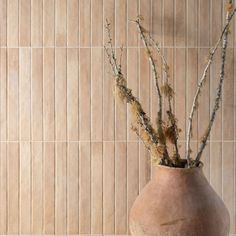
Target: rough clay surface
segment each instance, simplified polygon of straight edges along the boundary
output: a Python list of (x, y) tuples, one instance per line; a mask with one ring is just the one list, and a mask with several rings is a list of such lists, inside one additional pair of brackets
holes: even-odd
[(230, 221), (229, 214), (223, 202), (210, 185), (205, 177), (201, 168), (186, 169), (165, 167), (163, 166), (156, 166), (154, 169), (154, 175), (152, 179), (142, 191), (134, 203), (130, 213), (130, 226), (131, 234), (137, 236), (229, 236)]

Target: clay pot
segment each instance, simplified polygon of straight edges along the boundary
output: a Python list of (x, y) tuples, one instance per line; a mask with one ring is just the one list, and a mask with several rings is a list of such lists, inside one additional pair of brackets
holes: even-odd
[(135, 201), (130, 213), (130, 226), (131, 234), (137, 236), (147, 235), (150, 236), (228, 236), (230, 223), (229, 213), (220, 197), (215, 192), (203, 174), (202, 167), (198, 167), (189, 169), (177, 168), (173, 168), (162, 166), (155, 166), (152, 180), (147, 184)]

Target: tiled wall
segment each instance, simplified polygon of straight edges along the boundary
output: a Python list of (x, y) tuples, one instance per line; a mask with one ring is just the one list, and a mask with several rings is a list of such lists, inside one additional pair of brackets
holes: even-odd
[[(142, 144), (129, 129), (130, 117), (126, 106), (114, 100), (112, 90), (113, 84), (111, 71), (104, 54), (103, 46), (107, 39), (104, 25), (106, 17), (111, 23), (115, 47), (124, 46), (123, 69), (128, 79), (128, 84), (139, 98), (148, 114), (155, 121), (157, 102), (156, 93), (145, 51), (140, 45), (135, 26), (128, 19), (135, 19), (139, 11), (144, 18), (144, 25), (161, 44), (171, 68), (171, 80), (176, 92), (175, 109), (182, 132), (180, 138), (182, 146), (181, 153), (184, 154), (186, 121), (197, 82), (203, 70), (210, 48), (218, 38), (224, 18), (224, 0), (219, 0), (0, 0), (0, 139), (0, 234), (126, 234), (128, 230), (128, 212), (136, 196), (150, 178), (151, 172), (149, 156)], [(209, 143), (204, 154), (205, 172), (215, 189), (222, 197), (230, 210), (231, 218), (231, 232), (235, 234), (235, 109), (234, 56), (235, 52), (234, 23), (230, 35), (223, 100), (223, 105), (218, 114)], [(201, 137), (207, 124), (212, 106), (219, 77), (220, 50), (210, 72), (201, 97), (201, 104), (194, 122), (193, 139), (193, 152), (197, 149), (198, 141)]]

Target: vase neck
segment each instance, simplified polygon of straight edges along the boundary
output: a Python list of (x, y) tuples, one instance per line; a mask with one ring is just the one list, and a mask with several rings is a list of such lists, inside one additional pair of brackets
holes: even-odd
[(161, 183), (175, 186), (181, 184), (193, 184), (197, 181), (198, 183), (200, 180), (205, 181), (205, 177), (202, 170), (202, 167), (190, 168), (174, 168), (162, 166), (158, 165), (159, 166), (154, 166), (154, 171), (153, 180), (156, 181), (161, 182)]

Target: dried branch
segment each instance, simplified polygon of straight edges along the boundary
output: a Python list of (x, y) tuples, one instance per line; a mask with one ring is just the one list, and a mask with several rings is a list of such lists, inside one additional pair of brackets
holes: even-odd
[[(216, 116), (216, 113), (220, 106), (220, 102), (222, 95), (222, 91), (225, 75), (225, 69), (226, 53), (228, 41), (229, 24), (236, 10), (235, 8), (233, 11), (229, 9), (233, 9), (230, 7), (228, 7), (226, 19), (226, 26), (224, 29), (222, 46), (221, 65), (220, 76), (219, 85), (218, 83), (217, 93), (214, 106), (211, 115), (209, 123), (204, 136), (201, 142), (201, 144), (195, 160), (197, 165), (200, 161), (200, 159), (203, 151), (206, 145), (207, 141), (208, 138), (211, 131), (212, 126)], [(229, 6), (232, 6), (232, 1), (229, 1)]]
[(166, 59), (165, 58), (161, 51), (161, 49), (158, 42), (157, 42), (152, 38), (150, 34), (148, 34), (148, 36), (152, 44), (155, 48), (157, 52), (161, 59), (162, 65), (163, 71), (164, 69), (165, 79), (165, 83), (163, 87), (164, 93), (168, 99), (168, 103), (169, 111), (167, 112), (168, 118), (171, 124), (171, 128), (173, 131), (173, 143), (175, 147), (175, 158), (177, 162), (180, 157), (178, 147), (178, 138), (179, 134), (177, 125), (177, 121), (173, 112), (171, 100), (172, 100), (174, 96), (174, 92), (172, 88), (169, 83), (170, 74), (169, 71), (169, 66)]
[[(152, 126), (150, 119), (146, 114), (137, 98), (133, 95), (131, 90), (127, 86), (126, 80), (121, 70), (121, 66), (118, 65), (113, 46), (112, 42), (110, 25), (107, 21), (106, 28), (108, 35), (108, 47), (106, 46), (104, 47), (110, 64), (112, 68), (115, 79), (115, 86), (116, 92), (120, 99), (131, 105), (132, 113), (132, 123), (133, 127), (139, 127), (141, 132), (140, 137), (145, 144), (146, 148), (151, 151), (152, 156), (159, 160), (163, 164), (171, 166), (172, 164), (165, 152), (160, 152), (163, 144), (159, 143), (159, 138), (156, 130)], [(134, 131), (137, 132), (137, 128), (135, 128)], [(156, 156), (159, 154), (160, 158)]]
[[(229, 11), (227, 14), (227, 18), (226, 23), (219, 38), (217, 42), (210, 52), (209, 56), (208, 61), (198, 84), (198, 87), (194, 97), (192, 106), (189, 117), (189, 121), (187, 133), (186, 152), (186, 156), (188, 163), (189, 166), (191, 161), (190, 159), (190, 155), (191, 151), (190, 142), (192, 131), (192, 127), (193, 117), (197, 108), (198, 100), (201, 90), (206, 79), (209, 68), (212, 63), (213, 59), (219, 45), (223, 38), (224, 37), (223, 49), (222, 54), (222, 58), (223, 68), (221, 68), (221, 83), (223, 83), (224, 77), (224, 70), (225, 56), (227, 45), (227, 40), (228, 28), (231, 21), (236, 10), (235, 8), (231, 13)], [(218, 92), (221, 94), (221, 85)], [(210, 125), (209, 129), (211, 130), (211, 125), (209, 124)], [(219, 100), (221, 96), (222, 95), (219, 95)], [(203, 150), (205, 146), (206, 145), (203, 145)], [(217, 98), (216, 102), (216, 104), (218, 100)], [(214, 117), (213, 119), (212, 123), (214, 121)], [(206, 135), (208, 137), (209, 135), (210, 134)], [(200, 155), (201, 157), (201, 152)]]
[(157, 120), (158, 136), (160, 144), (162, 144), (164, 147), (164, 151), (166, 156), (169, 158), (169, 156), (167, 148), (166, 141), (162, 126), (162, 96), (158, 80), (159, 80), (159, 75), (158, 75), (156, 67), (152, 53), (148, 45), (148, 41), (145, 35), (145, 31), (146, 31), (141, 25), (140, 20), (141, 22), (141, 18), (139, 16), (138, 19), (134, 21), (136, 24), (141, 37), (141, 39), (146, 49), (146, 51), (152, 70), (154, 77), (156, 87), (158, 96), (158, 107)]

